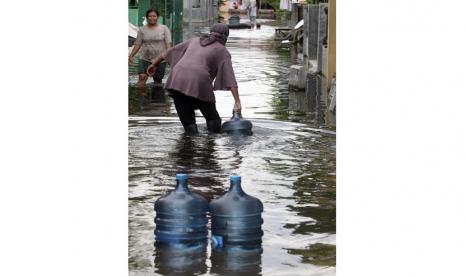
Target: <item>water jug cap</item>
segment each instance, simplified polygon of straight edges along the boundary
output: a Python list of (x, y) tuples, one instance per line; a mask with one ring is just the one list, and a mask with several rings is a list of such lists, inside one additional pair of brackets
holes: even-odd
[(186, 180), (188, 179), (188, 175), (184, 173), (179, 173), (177, 174), (176, 175), (176, 180), (183, 181), (181, 180)]
[(230, 181), (235, 181), (233, 182), (240, 181), (241, 181), (241, 176), (237, 175), (233, 175), (231, 176), (230, 177)]

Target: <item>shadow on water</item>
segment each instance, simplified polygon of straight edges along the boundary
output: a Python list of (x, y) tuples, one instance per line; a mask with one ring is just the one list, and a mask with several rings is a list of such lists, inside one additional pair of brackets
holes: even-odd
[[(129, 143), (128, 148), (129, 186), (128, 191), (129, 203), (128, 218), (129, 222), (128, 259), (130, 275), (323, 275), (335, 275), (336, 217), (336, 138), (333, 126), (328, 126), (322, 95), (314, 95), (314, 101), (308, 103), (314, 110), (301, 115), (288, 110), (293, 102), (287, 84), (288, 69), (291, 64), (289, 49), (283, 49), (272, 41), (273, 28), (262, 24), (262, 30), (232, 30), (228, 43), (240, 89), (244, 117), (253, 123), (253, 136), (243, 136), (207, 133), (204, 118), (198, 118), (199, 134), (194, 136), (184, 134), (171, 99), (162, 88), (150, 86), (145, 95), (137, 90), (132, 82), (129, 87)], [(229, 175), (236, 174), (242, 176), (242, 186), (245, 192), (260, 199), (264, 206), (262, 230), (264, 234), (261, 248), (254, 252), (243, 252), (212, 249), (210, 243), (200, 247), (186, 250), (160, 247), (154, 244), (154, 203), (157, 198), (172, 190), (176, 183), (174, 175), (179, 172), (189, 173), (189, 186), (192, 191), (201, 194), (209, 201), (222, 195), (229, 187)], [(233, 102), (230, 92), (219, 90), (216, 94), (218, 111), (224, 122), (230, 118)]]

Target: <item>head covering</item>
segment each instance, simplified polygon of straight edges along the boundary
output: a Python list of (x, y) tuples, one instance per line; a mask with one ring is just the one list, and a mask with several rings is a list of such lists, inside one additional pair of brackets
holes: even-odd
[(210, 34), (206, 35), (202, 35), (200, 39), (200, 45), (204, 47), (213, 43), (217, 41), (224, 45), (226, 44), (227, 39), (229, 35), (229, 28), (227, 24), (221, 23), (217, 23), (212, 26), (212, 27), (210, 31)]

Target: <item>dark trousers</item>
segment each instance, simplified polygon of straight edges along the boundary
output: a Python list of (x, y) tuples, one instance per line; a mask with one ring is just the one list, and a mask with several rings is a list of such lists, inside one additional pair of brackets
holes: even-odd
[(217, 111), (215, 103), (208, 102), (202, 101), (196, 98), (184, 95), (182, 93), (172, 89), (168, 89), (170, 95), (173, 99), (178, 116), (182, 124), (185, 128), (190, 125), (196, 124), (195, 115), (195, 109), (199, 109), (200, 111), (207, 121), (207, 129), (217, 132), (216, 127), (212, 127), (212, 129), (210, 129), (213, 124), (211, 123), (215, 122), (214, 125), (218, 125), (218, 123), (221, 128), (221, 119)]
[[(160, 63), (156, 68), (156, 70), (153, 76), (152, 76), (155, 83), (161, 83), (164, 76), (165, 75), (166, 63)], [(138, 74), (147, 74), (147, 70), (151, 62), (144, 60), (139, 60)]]

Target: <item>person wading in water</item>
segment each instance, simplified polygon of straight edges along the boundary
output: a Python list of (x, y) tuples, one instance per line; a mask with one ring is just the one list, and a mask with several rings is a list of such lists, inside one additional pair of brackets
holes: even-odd
[(216, 108), (214, 90), (230, 90), (235, 102), (233, 110), (239, 112), (241, 111), (241, 104), (236, 80), (231, 60), (231, 55), (225, 46), (229, 33), (229, 26), (220, 22), (212, 26), (209, 34), (193, 38), (177, 45), (169, 49), (157, 58), (155, 58), (149, 68), (158, 66), (164, 60), (170, 64), (171, 68), (170, 74), (165, 85), (165, 89), (169, 91), (170, 95), (173, 99), (178, 116), (186, 132), (191, 133), (198, 133), (195, 117), (195, 110), (198, 108), (206, 120), (208, 130), (217, 133), (221, 131), (221, 119)]

